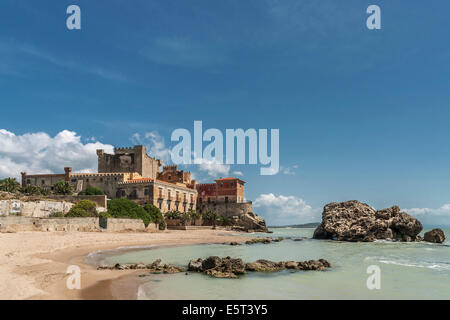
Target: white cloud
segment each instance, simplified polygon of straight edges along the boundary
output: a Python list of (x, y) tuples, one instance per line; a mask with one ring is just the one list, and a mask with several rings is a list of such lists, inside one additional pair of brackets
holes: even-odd
[(171, 163), (171, 150), (165, 146), (165, 141), (163, 137), (156, 131), (146, 132), (143, 137), (138, 133), (134, 134), (131, 139), (133, 143), (146, 146), (147, 152), (150, 156), (160, 159), (166, 164)]
[(239, 171), (234, 171), (233, 174), (237, 176), (244, 176), (243, 172)]
[(404, 211), (413, 216), (417, 218), (425, 225), (441, 225), (450, 226), (450, 204), (445, 204), (438, 208), (419, 208), (401, 209)]
[(30, 174), (37, 173), (64, 173), (63, 168), (69, 166), (73, 168), (74, 172), (97, 172), (97, 163), (96, 149), (105, 149), (106, 152), (113, 152), (113, 146), (97, 142), (82, 143), (80, 136), (71, 131), (63, 130), (53, 137), (44, 132), (28, 133), (18, 135), (4, 129), (0, 129), (0, 177), (20, 177), (20, 172), (26, 172)]
[(229, 175), (230, 170), (230, 166), (225, 164), (220, 163), (218, 160), (214, 159), (206, 159), (202, 158), (198, 159), (198, 157), (194, 162), (198, 163), (198, 169), (201, 171), (207, 172), (209, 176), (214, 177), (218, 177), (225, 176)]
[(288, 175), (296, 175), (296, 174), (295, 170), (298, 169), (298, 165), (293, 165), (291, 166), (286, 166), (288, 167), (282, 166), (280, 166), (280, 170), (283, 174)]
[(313, 209), (304, 199), (294, 196), (287, 196), (281, 195), (277, 196), (272, 193), (259, 195), (253, 203), (254, 208), (258, 209), (256, 212), (267, 220), (267, 224), (272, 225), (296, 224), (303, 223), (316, 222), (321, 220), (320, 215), (320, 209)]

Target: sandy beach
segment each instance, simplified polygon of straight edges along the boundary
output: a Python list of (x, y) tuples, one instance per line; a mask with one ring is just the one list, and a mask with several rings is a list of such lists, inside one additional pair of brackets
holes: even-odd
[[(131, 276), (134, 271), (98, 270), (94, 267), (85, 263), (84, 258), (91, 252), (125, 247), (155, 245), (176, 245), (210, 243), (217, 243), (233, 241), (246, 241), (246, 236), (239, 237), (233, 236), (234, 232), (219, 230), (200, 230), (180, 231), (173, 230), (155, 233), (142, 233), (60, 232), (36, 232), (0, 233), (0, 299), (111, 299), (115, 298), (126, 299), (134, 299), (136, 290), (127, 278)], [(68, 277), (67, 268), (71, 265), (78, 265), (81, 270), (81, 290), (67, 290), (66, 282)]]

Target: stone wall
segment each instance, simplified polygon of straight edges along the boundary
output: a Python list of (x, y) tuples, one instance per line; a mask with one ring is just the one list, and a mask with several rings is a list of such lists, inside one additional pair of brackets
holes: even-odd
[(0, 200), (0, 216), (20, 215), (26, 217), (48, 217), (51, 213), (56, 212), (61, 212), (66, 213), (70, 210), (74, 203), (64, 201), (46, 200), (29, 201), (25, 200)]
[(57, 231), (76, 232), (111, 232), (134, 231), (157, 231), (157, 225), (151, 223), (147, 229), (141, 219), (123, 219), (107, 218), (107, 228), (101, 228), (99, 218), (34, 218), (19, 216), (8, 216), (6, 217), (0, 217), (0, 232), (15, 232), (32, 231), (53, 232)]
[(59, 196), (37, 197), (36, 196), (24, 197), (20, 199), (0, 200), (0, 216), (19, 215), (26, 217), (33, 217), (38, 218), (47, 217), (54, 212), (60, 212), (67, 213), (72, 207), (76, 203), (82, 200), (89, 200), (95, 203), (99, 212), (102, 212), (106, 210), (106, 196)]
[(204, 203), (198, 204), (198, 211), (203, 213), (210, 210), (217, 212), (220, 216), (225, 217), (230, 217), (237, 216), (237, 217), (251, 213), (253, 213), (252, 202), (245, 202), (241, 203), (229, 202), (227, 203), (223, 202), (217, 203)]

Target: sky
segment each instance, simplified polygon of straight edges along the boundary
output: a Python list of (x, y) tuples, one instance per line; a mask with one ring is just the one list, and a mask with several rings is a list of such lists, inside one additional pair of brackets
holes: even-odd
[[(280, 172), (271, 176), (260, 175), (260, 165), (223, 165), (207, 162), (187, 167), (201, 183), (220, 177), (236, 176), (246, 181), (246, 199), (253, 201), (255, 212), (266, 218), (268, 225), (319, 222), (323, 206), (331, 202), (357, 199), (378, 209), (398, 205), (428, 225), (450, 226), (450, 125), (450, 44), (448, 40), (450, 3), (446, 1), (420, 2), (361, 0), (234, 0), (220, 1), (132, 0), (87, 1), (81, 0), (1, 0), (0, 8), (0, 177), (19, 176), (21, 171), (32, 173), (62, 172), (64, 166), (72, 166), (76, 172), (97, 170), (95, 149), (145, 144), (151, 155), (170, 163), (171, 133), (178, 128), (193, 130), (194, 120), (202, 120), (204, 129), (280, 129)], [(366, 28), (367, 7), (373, 3), (381, 8), (381, 31)], [(81, 8), (81, 30), (67, 30), (67, 7), (73, 3)]]

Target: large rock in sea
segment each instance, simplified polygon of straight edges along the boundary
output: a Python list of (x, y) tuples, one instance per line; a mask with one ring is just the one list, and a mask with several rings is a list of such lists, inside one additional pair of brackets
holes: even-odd
[(434, 229), (430, 231), (429, 231), (424, 234), (424, 241), (435, 243), (443, 243), (445, 240), (445, 236), (444, 232), (440, 229)]
[(313, 238), (318, 239), (333, 239), (341, 241), (364, 242), (370, 242), (379, 239), (393, 239), (401, 241), (420, 241), (421, 239), (418, 235), (422, 229), (422, 223), (405, 212), (401, 212), (399, 207), (397, 206), (377, 211), (368, 205), (355, 200), (351, 201), (341, 202), (327, 204), (324, 208), (322, 215), (322, 222), (317, 228), (314, 233)]

